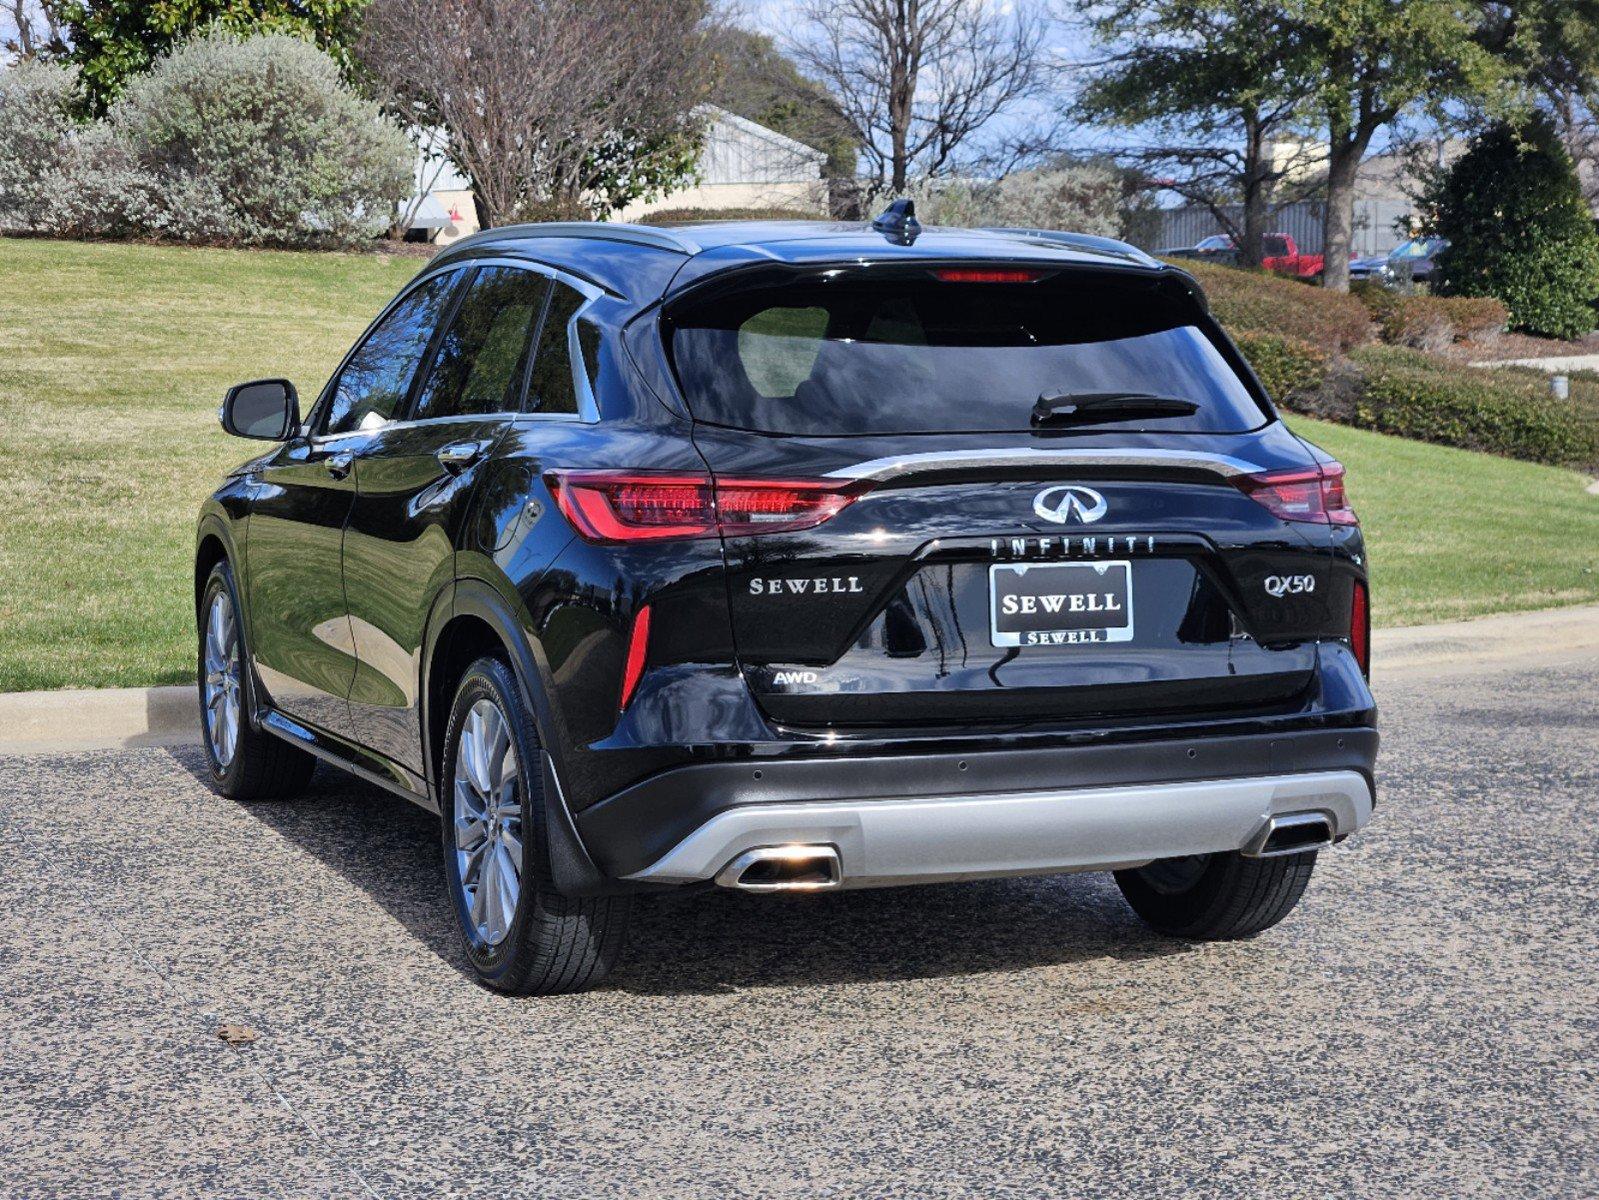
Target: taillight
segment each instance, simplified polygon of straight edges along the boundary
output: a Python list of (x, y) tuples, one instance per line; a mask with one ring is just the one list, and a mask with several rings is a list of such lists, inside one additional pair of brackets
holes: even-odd
[(1368, 589), (1364, 582), (1358, 580), (1353, 584), (1350, 619), (1350, 645), (1363, 673), (1369, 678), (1370, 670), (1370, 618)]
[(1339, 525), (1357, 525), (1358, 517), (1349, 504), (1344, 485), (1345, 470), (1340, 463), (1330, 462), (1311, 468), (1298, 468), (1236, 477), (1233, 482), (1248, 495), (1283, 520)]
[(651, 607), (646, 604), (636, 612), (628, 644), (619, 699), (618, 711), (624, 711), (630, 702), (641, 678), (647, 655), (651, 616)]
[(842, 511), (865, 489), (860, 483), (826, 480), (727, 479), (714, 481), (708, 476), (628, 472), (556, 470), (546, 476), (563, 514), (583, 539), (604, 544), (668, 538), (697, 538), (798, 530), (816, 526)]

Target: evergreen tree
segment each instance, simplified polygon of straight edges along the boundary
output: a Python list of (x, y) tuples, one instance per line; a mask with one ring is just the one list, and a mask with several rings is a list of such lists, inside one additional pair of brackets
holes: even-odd
[(1480, 135), (1446, 175), (1431, 200), (1433, 228), (1452, 243), (1440, 260), (1440, 289), (1447, 294), (1498, 297), (1509, 307), (1512, 327), (1549, 337), (1576, 338), (1595, 327), (1594, 300), (1599, 297), (1599, 236), (1569, 156), (1550, 122), (1540, 115), (1518, 126), (1501, 122)]

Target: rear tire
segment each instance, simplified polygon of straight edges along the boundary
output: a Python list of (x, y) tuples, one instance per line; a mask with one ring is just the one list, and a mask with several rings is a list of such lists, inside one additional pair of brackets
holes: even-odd
[(253, 675), (250, 668), (233, 575), (225, 559), (211, 570), (198, 609), (199, 641), (197, 675), (202, 735), (213, 789), (234, 800), (298, 797), (304, 791), (315, 769), (316, 759), (310, 754), (254, 726)]
[(459, 685), (446, 732), (440, 775), (442, 846), (447, 890), (468, 957), (482, 984), (512, 994), (546, 994), (584, 990), (602, 981), (622, 954), (631, 907), (631, 896), (570, 898), (552, 889), (543, 793), (542, 747), (512, 671), (500, 660), (484, 656), (470, 665)]
[(1144, 867), (1115, 872), (1117, 882), (1128, 903), (1145, 922), (1162, 933), (1193, 940), (1228, 940), (1249, 937), (1277, 924), (1294, 909), (1309, 882), (1316, 862), (1316, 851), (1280, 857), (1249, 859), (1236, 852), (1157, 861)]

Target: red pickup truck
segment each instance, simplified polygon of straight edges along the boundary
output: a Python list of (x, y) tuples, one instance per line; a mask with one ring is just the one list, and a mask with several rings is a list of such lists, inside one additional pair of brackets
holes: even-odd
[[(1262, 265), (1266, 270), (1306, 280), (1314, 279), (1323, 273), (1324, 255), (1301, 253), (1293, 237), (1285, 233), (1264, 234), (1264, 256)], [(1157, 255), (1164, 257), (1190, 257), (1236, 264), (1238, 256), (1233, 239), (1227, 235), (1213, 235), (1202, 240), (1191, 248), (1156, 251)]]

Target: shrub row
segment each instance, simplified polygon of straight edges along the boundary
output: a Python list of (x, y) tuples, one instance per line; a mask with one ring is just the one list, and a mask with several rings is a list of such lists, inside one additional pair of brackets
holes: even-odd
[(1270, 395), (1280, 402), (1292, 404), (1294, 398), (1318, 392), (1326, 381), (1331, 364), (1331, 357), (1318, 347), (1295, 337), (1254, 331), (1243, 331), (1234, 335), (1234, 340)]
[(241, 245), (347, 244), (385, 230), (411, 186), (411, 147), (403, 132), (344, 84), (334, 61), (311, 44), (283, 34), (244, 38), (214, 31), (193, 39), (132, 81), (101, 122), (83, 124), (74, 119), (81, 103), (75, 68), (26, 61), (0, 71), (0, 230), (84, 237), (153, 237)]
[(1442, 351), (1457, 341), (1491, 341), (1503, 331), (1509, 316), (1507, 306), (1492, 297), (1448, 297), (1426, 294), (1403, 295), (1371, 282), (1361, 282), (1352, 288), (1377, 323), (1381, 339), (1391, 344), (1434, 352)]
[(1175, 264), (1193, 275), (1204, 288), (1217, 319), (1233, 333), (1248, 332), (1268, 333), (1293, 338), (1329, 353), (1346, 351), (1371, 339), (1371, 317), (1366, 307), (1357, 296), (1329, 291), (1291, 279), (1260, 272), (1186, 260)]
[(1390, 434), (1542, 463), (1588, 467), (1599, 464), (1599, 409), (1587, 409), (1581, 401), (1560, 401), (1549, 394), (1545, 378), (1467, 367), (1439, 361), (1417, 351), (1395, 347), (1365, 347), (1350, 355), (1363, 377), (1346, 417), (1348, 423)]

